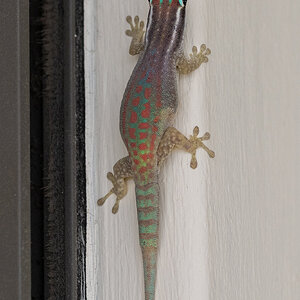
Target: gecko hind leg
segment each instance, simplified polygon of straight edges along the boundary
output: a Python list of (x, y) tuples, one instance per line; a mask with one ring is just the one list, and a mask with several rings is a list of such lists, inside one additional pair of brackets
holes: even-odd
[(135, 55), (139, 54), (143, 49), (144, 48), (143, 39), (145, 31), (144, 30), (144, 23), (143, 21), (139, 22), (139, 18), (137, 15), (134, 19), (134, 23), (136, 24), (133, 24), (131, 16), (127, 16), (126, 20), (129, 24), (131, 28), (130, 30), (126, 30), (126, 35), (132, 37), (131, 46), (130, 44), (129, 54), (134, 56)]
[(107, 178), (112, 182), (113, 186), (113, 187), (104, 197), (100, 198), (97, 202), (98, 205), (102, 206), (109, 197), (113, 194), (117, 195), (116, 201), (113, 207), (112, 211), (115, 215), (118, 212), (120, 200), (124, 198), (126, 196), (127, 192), (127, 181), (131, 178), (133, 177), (132, 165), (131, 160), (129, 156), (128, 156), (121, 159), (115, 164), (113, 168), (114, 174), (110, 172), (108, 173), (107, 174)]
[(190, 167), (194, 169), (197, 167), (196, 151), (199, 147), (205, 150), (212, 159), (216, 154), (206, 146), (203, 141), (207, 140), (211, 137), (209, 133), (205, 133), (202, 137), (198, 137), (199, 133), (199, 128), (200, 127), (196, 126), (193, 131), (193, 135), (191, 135), (189, 139), (186, 137), (175, 128), (173, 127), (169, 127), (164, 134), (160, 143), (157, 151), (158, 161), (158, 165), (161, 165), (162, 163), (170, 153), (174, 149), (180, 149), (185, 151), (191, 154), (192, 156)]

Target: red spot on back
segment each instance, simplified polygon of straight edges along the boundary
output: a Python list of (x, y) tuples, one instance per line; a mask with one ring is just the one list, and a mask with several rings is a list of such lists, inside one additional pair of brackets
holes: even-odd
[(145, 88), (144, 96), (146, 99), (150, 99), (149, 98), (151, 94), (151, 89), (149, 88)]
[(133, 160), (136, 165), (139, 165), (139, 160), (135, 159)]
[(134, 156), (137, 156), (138, 154), (138, 153), (135, 149), (133, 152)]
[(149, 118), (150, 114), (151, 113), (147, 110), (143, 110), (141, 114), (143, 118)]
[(150, 114), (150, 104), (149, 102), (144, 104), (145, 108), (142, 112), (141, 114), (143, 118), (149, 118)]
[(132, 123), (136, 123), (137, 119), (137, 113), (133, 111), (132, 110), (131, 115), (130, 122)]
[(147, 149), (147, 145), (144, 143), (143, 143), (139, 145), (139, 149), (142, 150), (146, 150)]
[(154, 131), (152, 132), (157, 132), (158, 130), (159, 129), (155, 126), (153, 126), (152, 130)]
[(136, 89), (136, 92), (139, 93), (142, 91), (143, 87), (142, 86), (138, 86)]
[(154, 120), (154, 123), (157, 123), (159, 120), (159, 116), (156, 116)]
[(130, 147), (132, 148), (136, 148), (136, 143), (130, 143)]
[(148, 135), (148, 133), (146, 132), (140, 132), (140, 139), (146, 139)]
[(139, 156), (145, 161), (147, 161), (148, 157), (148, 154), (143, 154)]
[(131, 139), (136, 139), (135, 133), (136, 129), (134, 128), (129, 128), (129, 135)]
[(140, 123), (138, 127), (141, 129), (145, 129), (149, 128), (149, 124), (147, 123)]
[(147, 168), (143, 166), (143, 168), (142, 166), (139, 170), (140, 173), (145, 173), (147, 170)]
[(132, 102), (133, 107), (134, 106), (138, 106), (138, 105), (140, 101), (140, 97), (135, 98)]

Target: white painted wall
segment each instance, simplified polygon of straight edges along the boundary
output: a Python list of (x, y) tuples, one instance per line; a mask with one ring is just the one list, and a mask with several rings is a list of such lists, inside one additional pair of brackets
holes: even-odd
[[(189, 76), (179, 78), (180, 104), (175, 126), (185, 134), (190, 134), (195, 124), (199, 125), (201, 132), (210, 131), (212, 138), (207, 144), (216, 152), (216, 159), (210, 160), (203, 151), (198, 153), (199, 168), (194, 171), (189, 168), (189, 155), (179, 152), (171, 155), (161, 172), (162, 187), (161, 242), (158, 267), (157, 290), (157, 300), (300, 300), (300, 191), (298, 183), (300, 177), (299, 152), (300, 74), (299, 1), (262, 0), (188, 0), (185, 48), (189, 53), (193, 44), (198, 45), (204, 42), (213, 50), (209, 63)], [(141, 254), (138, 243), (138, 234), (133, 183), (130, 183), (128, 196), (122, 202), (117, 216), (110, 214), (114, 199), (110, 198), (102, 208), (97, 207), (96, 202), (111, 186), (105, 176), (115, 162), (127, 154), (118, 130), (119, 109), (123, 92), (137, 58), (128, 56), (129, 39), (124, 33), (128, 26), (125, 19), (128, 14), (146, 19), (148, 7), (147, 0), (107, 1), (85, 0), (85, 32), (87, 124), (86, 134), (87, 157), (88, 228), (87, 279), (89, 300), (142, 300), (143, 287)]]
[(299, 163), (300, 147), (299, 143), (300, 89), (300, 17), (300, 1), (263, 0), (231, 1), (214, 0), (209, 2), (207, 13), (208, 43), (214, 51), (213, 60), (209, 65), (205, 99), (209, 104), (209, 125), (211, 129), (217, 155), (209, 169), (210, 185), (207, 197), (208, 205), (210, 281), (210, 299), (215, 300), (300, 300), (300, 167)]

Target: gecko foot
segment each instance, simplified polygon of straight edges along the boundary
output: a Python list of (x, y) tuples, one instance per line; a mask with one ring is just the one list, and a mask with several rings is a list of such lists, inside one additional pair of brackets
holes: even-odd
[(134, 20), (134, 24), (133, 24), (131, 16), (127, 16), (126, 20), (129, 24), (131, 28), (130, 30), (126, 30), (125, 32), (127, 36), (132, 37), (132, 42), (129, 51), (130, 54), (133, 55), (139, 54), (143, 47), (143, 37), (145, 32), (144, 29), (144, 22), (139, 20), (139, 16), (135, 16)]
[(113, 186), (113, 188), (103, 197), (98, 200), (97, 203), (100, 206), (102, 206), (109, 197), (113, 194), (114, 194), (118, 197), (117, 198), (112, 210), (113, 214), (116, 214), (118, 211), (119, 207), (119, 203), (122, 198), (127, 194), (127, 186), (126, 182), (123, 177), (119, 179), (114, 176), (110, 171), (108, 174), (107, 172), (107, 178), (112, 182)]
[(192, 51), (189, 58), (185, 58), (184, 56), (179, 59), (177, 63), (177, 68), (180, 74), (187, 74), (195, 70), (200, 67), (202, 63), (207, 63), (208, 61), (208, 55), (212, 54), (211, 53), (211, 49), (207, 48), (205, 44), (202, 44), (199, 53), (196, 46), (193, 46)]
[(127, 16), (126, 19), (126, 20), (129, 24), (131, 28), (131, 30), (126, 30), (126, 32), (125, 32), (127, 36), (133, 37), (140, 40), (142, 39), (144, 32), (143, 27), (144, 29), (144, 22), (142, 21), (140, 22), (138, 16), (135, 16), (134, 21), (135, 24), (133, 24), (131, 16)]
[(208, 58), (207, 56), (211, 54), (211, 50), (208, 48), (207, 48), (205, 44), (202, 44), (200, 48), (200, 52), (198, 54), (198, 50), (196, 46), (193, 46), (192, 50), (192, 54), (190, 54), (190, 58), (191, 62), (193, 62), (197, 65), (199, 65), (203, 63), (203, 62), (206, 63), (208, 62)]
[(199, 128), (200, 127), (196, 126), (193, 131), (193, 135), (191, 136), (190, 137), (189, 141), (193, 144), (192, 151), (191, 150), (192, 157), (190, 165), (190, 167), (194, 169), (197, 167), (196, 150), (199, 148), (203, 148), (208, 154), (211, 158), (214, 158), (215, 157), (215, 153), (206, 146), (203, 142), (203, 141), (208, 140), (210, 139), (210, 135), (208, 132), (203, 135), (202, 137), (198, 138), (199, 132)]

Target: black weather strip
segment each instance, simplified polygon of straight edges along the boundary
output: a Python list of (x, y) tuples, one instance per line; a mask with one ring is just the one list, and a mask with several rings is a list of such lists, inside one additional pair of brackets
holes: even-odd
[(60, 1), (54, 1), (48, 0), (43, 2), (43, 13), (42, 17), (43, 27), (42, 47), (43, 63), (43, 145), (44, 151), (43, 155), (44, 159), (44, 275), (44, 281), (45, 299), (65, 299), (65, 270), (66, 266), (65, 261), (66, 254), (65, 249), (65, 189), (64, 184), (65, 180), (64, 141), (64, 37), (63, 27), (64, 19), (63, 3)]
[(86, 241), (86, 204), (85, 151), (85, 110), (83, 32), (83, 1), (76, 0), (66, 1), (44, 0), (31, 0), (32, 25), (31, 56), (31, 85), (32, 107), (37, 109), (31, 111), (32, 154), (32, 190), (34, 190), (32, 201), (32, 225), (41, 226), (32, 230), (32, 236), (34, 240), (32, 262), (33, 271), (32, 276), (32, 295), (36, 295), (36, 299), (86, 299), (85, 265)]

